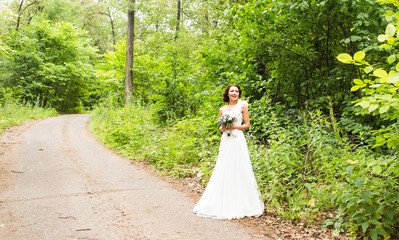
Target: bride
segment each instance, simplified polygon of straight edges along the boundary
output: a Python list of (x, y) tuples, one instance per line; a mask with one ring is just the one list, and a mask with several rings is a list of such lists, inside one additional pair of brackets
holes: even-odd
[[(231, 219), (242, 218), (246, 216), (260, 216), (264, 210), (264, 206), (263, 202), (260, 198), (260, 194), (254, 174), (249, 156), (246, 140), (242, 130), (250, 128), (250, 123), (247, 102), (240, 99), (241, 93), (241, 88), (237, 85), (228, 85), (223, 95), (223, 101), (229, 103), (218, 110), (220, 118), (224, 112), (236, 118), (233, 125), (227, 128), (224, 126), (220, 126), (220, 131), (223, 132), (221, 139), (218, 158), (210, 180), (201, 198), (193, 210), (197, 215), (217, 219)], [(244, 124), (241, 123), (244, 119)]]

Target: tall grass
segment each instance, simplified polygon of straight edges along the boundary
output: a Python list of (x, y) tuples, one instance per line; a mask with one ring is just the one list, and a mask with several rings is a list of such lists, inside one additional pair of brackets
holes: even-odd
[(54, 109), (50, 108), (45, 108), (41, 107), (38, 103), (33, 104), (28, 102), (29, 103), (21, 103), (13, 99), (3, 99), (4, 101), (0, 103), (0, 134), (6, 129), (12, 126), (18, 125), (22, 124), (28, 120), (36, 119), (40, 119), (50, 117), (57, 115), (57, 113)]
[(115, 149), (120, 153), (129, 158), (149, 163), (167, 174), (179, 177), (185, 177), (195, 175), (200, 171), (205, 173), (198, 173), (206, 179), (210, 174), (210, 170), (213, 166), (212, 164), (202, 170), (198, 168), (201, 162), (211, 162), (216, 153), (220, 137), (208, 136), (206, 122), (199, 118), (189, 118), (183, 119), (170, 126), (161, 126), (157, 124), (157, 120), (155, 116), (155, 110), (150, 107), (145, 107), (138, 105), (132, 105), (122, 108), (114, 108), (101, 105), (93, 113), (91, 117), (91, 129), (98, 138), (107, 145)]

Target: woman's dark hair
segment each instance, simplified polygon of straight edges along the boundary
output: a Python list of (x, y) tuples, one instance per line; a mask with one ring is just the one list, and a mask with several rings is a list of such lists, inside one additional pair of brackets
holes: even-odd
[(226, 88), (222, 98), (224, 102), (229, 102), (229, 98), (228, 94), (231, 87), (234, 86), (238, 88), (239, 93), (239, 97), (241, 97), (241, 93), (242, 93), (241, 89), (238, 85), (232, 84), (230, 86), (229, 84)]

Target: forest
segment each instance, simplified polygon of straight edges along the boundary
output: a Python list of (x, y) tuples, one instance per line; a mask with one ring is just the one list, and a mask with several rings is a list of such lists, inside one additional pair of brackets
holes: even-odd
[(399, 132), (399, 2), (394, 0), (195, 0), (7, 0), (0, 3), (0, 132), (10, 126), (22, 123), (23, 119), (40, 118), (69, 113), (91, 113), (90, 128), (100, 140), (126, 157), (154, 166), (165, 174), (181, 179), (191, 178), (206, 185), (215, 164), (221, 134), (217, 128), (218, 109), (223, 106), (222, 95), (227, 84), (238, 84), (243, 90), (243, 99), (249, 102), (251, 128), (245, 132), (254, 170), (266, 208), (293, 222), (324, 227), (332, 230), (332, 236), (344, 235), (352, 239), (399, 239)]

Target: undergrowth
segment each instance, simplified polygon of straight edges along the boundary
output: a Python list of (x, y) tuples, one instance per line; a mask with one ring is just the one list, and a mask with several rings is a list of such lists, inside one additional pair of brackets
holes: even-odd
[(9, 127), (22, 124), (28, 120), (45, 118), (55, 116), (57, 115), (57, 111), (52, 108), (45, 108), (41, 107), (39, 103), (32, 103), (28, 102), (22, 103), (17, 100), (18, 99), (13, 98), (11, 94), (3, 94), (3, 96), (0, 100), (0, 133)]
[[(265, 108), (262, 120), (267, 125), (263, 126), (255, 120), (261, 109), (257, 112), (252, 108), (255, 119), (251, 119), (255, 128), (247, 133), (248, 144), (254, 171), (264, 200), (269, 209), (275, 209), (278, 213), (295, 222), (299, 221), (308, 224), (317, 224), (333, 228), (336, 234), (343, 232), (355, 239), (371, 236), (383, 236), (388, 239), (397, 235), (398, 229), (399, 183), (398, 179), (399, 169), (397, 162), (398, 155), (395, 151), (388, 155), (380, 153), (361, 143), (351, 143), (340, 128), (333, 115), (325, 116), (319, 111), (298, 114), (295, 123), (279, 119), (272, 113), (273, 109)], [(154, 109), (133, 104), (124, 108), (115, 108), (102, 105), (97, 108), (91, 118), (91, 127), (94, 133), (106, 144), (114, 148), (127, 157), (140, 161), (144, 161), (156, 167), (166, 174), (182, 178), (195, 176), (204, 184), (208, 182), (217, 157), (220, 135), (215, 129), (216, 123), (207, 117), (187, 117), (170, 124), (159, 123)], [(256, 137), (261, 127), (268, 133), (266, 137)]]

